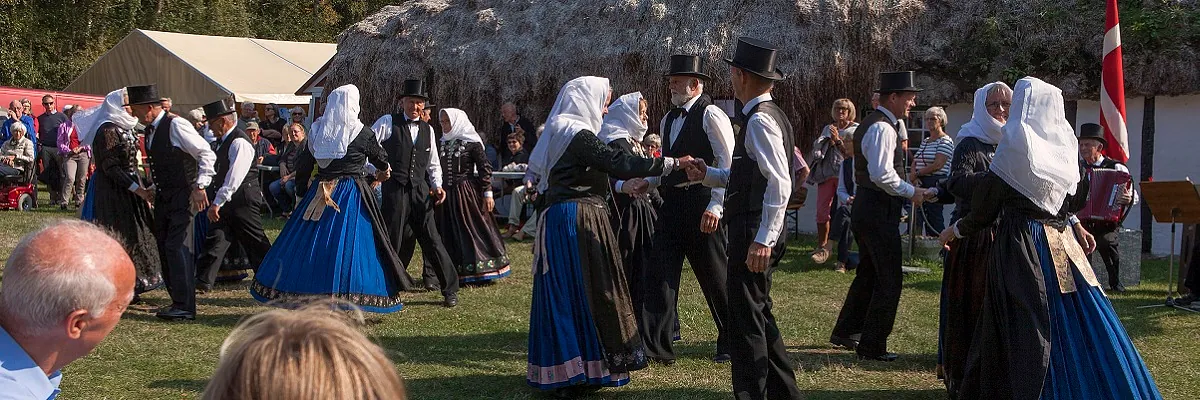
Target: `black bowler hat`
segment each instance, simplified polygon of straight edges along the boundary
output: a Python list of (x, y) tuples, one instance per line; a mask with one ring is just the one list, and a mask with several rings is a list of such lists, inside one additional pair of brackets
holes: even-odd
[(149, 84), (151, 85), (133, 86), (126, 87), (128, 102), (126, 105), (137, 105), (159, 103), (164, 99), (158, 95), (156, 84)]
[(428, 100), (428, 95), (425, 89), (424, 81), (414, 79), (404, 80), (403, 86), (403, 90), (400, 96), (401, 98), (406, 97), (412, 97), (419, 98), (423, 100)]
[(1085, 123), (1080, 125), (1078, 139), (1091, 139), (1100, 141), (1102, 145), (1107, 146), (1107, 142), (1103, 134), (1102, 126), (1094, 123)]
[(920, 92), (924, 89), (917, 88), (914, 83), (914, 77), (915, 75), (913, 71), (901, 71), (897, 72), (884, 72), (880, 74), (880, 87), (874, 92), (884, 94), (902, 92)]
[(739, 40), (732, 59), (725, 59), (725, 61), (735, 67), (760, 76), (769, 80), (776, 81), (784, 79), (783, 73), (776, 66), (776, 56), (777, 50), (775, 45), (759, 40), (742, 36)]
[(203, 110), (206, 120), (212, 120), (218, 117), (234, 113), (236, 111), (231, 107), (229, 107), (224, 100), (219, 100), (203, 106)]
[(664, 74), (666, 76), (683, 76), (694, 77), (703, 80), (710, 80), (711, 78), (703, 72), (706, 64), (705, 60), (701, 56), (679, 54), (670, 56), (670, 68), (668, 73)]

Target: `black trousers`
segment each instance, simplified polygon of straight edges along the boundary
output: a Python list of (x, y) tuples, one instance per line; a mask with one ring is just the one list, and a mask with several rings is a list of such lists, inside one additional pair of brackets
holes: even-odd
[(219, 211), (220, 219), (211, 224), (205, 240), (205, 252), (198, 263), (197, 281), (210, 287), (214, 284), (227, 251), (231, 245), (231, 239), (242, 245), (252, 267), (256, 272), (271, 247), (270, 242), (264, 232), (262, 224), (262, 210), (265, 205), (261, 189), (257, 184), (241, 188), (233, 196)]
[[(1118, 226), (1114, 223), (1091, 221), (1083, 221), (1082, 223), (1084, 228), (1095, 237), (1098, 252), (1106, 267), (1110, 288), (1116, 287), (1120, 281), (1120, 262), (1118, 245), (1119, 241), (1117, 230)], [(1094, 258), (1089, 254), (1089, 262)]]
[(61, 168), (62, 170), (63, 159), (59, 152), (58, 147), (44, 146), (40, 146), (38, 158), (41, 162), (44, 168), (38, 176), (40, 181), (48, 186), (50, 193), (51, 201), (53, 205), (57, 205), (62, 204), (66, 201), (63, 196), (62, 177)]
[(175, 189), (159, 189), (155, 197), (154, 214), (154, 233), (159, 252), (164, 282), (171, 298), (173, 308), (195, 313), (196, 309), (195, 286), (196, 270), (193, 243), (193, 225), (195, 213), (191, 211), (190, 196), (192, 188), (177, 188)]
[[(410, 227), (404, 227), (404, 233), (401, 235), (404, 247), (399, 250), (400, 259), (406, 267), (410, 264), (415, 252), (417, 241), (413, 239), (415, 235)], [(435, 286), (441, 287), (440, 280), (431, 260), (432, 256), (423, 256), (422, 278), (424, 284), (431, 284)]]
[(746, 262), (749, 247), (756, 237), (761, 220), (761, 213), (756, 212), (729, 217), (727, 223), (729, 232), (728, 271), (729, 317), (731, 366), (734, 397), (739, 400), (764, 399), (801, 399), (802, 395), (796, 385), (794, 369), (772, 312), (773, 305), (770, 293), (773, 272), (778, 266), (786, 250), (787, 230), (783, 229), (772, 251), (769, 267), (762, 274), (749, 271)]
[[(410, 247), (414, 241), (420, 244), (424, 258), (431, 259), (433, 270), (440, 285), (441, 292), (445, 296), (457, 293), (459, 288), (458, 275), (451, 262), (436, 226), (432, 201), (427, 192), (417, 189), (410, 185), (401, 185), (392, 178), (382, 183), (382, 212), (394, 247), (403, 254), (407, 243)], [(411, 262), (411, 250), (408, 255)], [(406, 235), (406, 229), (411, 231)]]
[(644, 309), (640, 315), (640, 327), (648, 357), (660, 360), (674, 360), (673, 341), (678, 328), (677, 323), (678, 318), (677, 301), (684, 259), (688, 260), (704, 295), (718, 332), (716, 354), (729, 354), (728, 343), (727, 321), (729, 313), (729, 299), (727, 285), (727, 229), (724, 223), (711, 235), (700, 232), (700, 221), (709, 201), (709, 191), (697, 184), (686, 188), (663, 189), (664, 202), (660, 216), (656, 226), (653, 249), (653, 261), (644, 273)]
[(857, 274), (850, 287), (833, 332), (836, 336), (847, 337), (856, 334), (862, 335), (856, 352), (865, 356), (876, 356), (887, 352), (887, 339), (893, 329), (902, 287), (902, 249), (899, 230), (900, 215), (904, 204), (903, 198), (891, 196), (884, 192), (859, 186), (851, 219), (851, 229), (860, 249), (860, 260)]

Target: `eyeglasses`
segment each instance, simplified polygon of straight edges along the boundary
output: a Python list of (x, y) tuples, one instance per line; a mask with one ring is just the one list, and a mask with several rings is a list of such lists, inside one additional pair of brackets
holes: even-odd
[(1012, 103), (1010, 102), (990, 102), (985, 104), (988, 109), (995, 109), (1003, 107), (1003, 109), (1010, 109)]
[(843, 106), (838, 106), (834, 108), (834, 109), (838, 111), (849, 111), (850, 109), (849, 107)]

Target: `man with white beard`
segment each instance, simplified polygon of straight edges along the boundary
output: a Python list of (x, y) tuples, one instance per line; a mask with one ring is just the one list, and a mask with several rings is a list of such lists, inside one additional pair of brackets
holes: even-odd
[[(728, 316), (726, 229), (719, 223), (724, 211), (725, 188), (707, 188), (698, 181), (690, 181), (684, 171), (678, 171), (664, 178), (646, 178), (650, 189), (657, 187), (663, 199), (663, 213), (658, 220), (655, 232), (652, 268), (645, 271), (645, 308), (640, 315), (640, 327), (649, 358), (667, 365), (673, 364), (676, 357), (671, 344), (678, 333), (677, 297), (684, 259), (689, 261), (706, 300), (719, 334), (713, 362), (723, 363), (729, 361), (727, 322)], [(733, 130), (729, 117), (704, 94), (704, 81), (711, 79), (705, 73), (704, 59), (693, 55), (672, 55), (668, 76), (673, 108), (663, 119), (659, 131), (662, 135), (662, 156), (679, 157), (689, 155), (722, 168), (730, 168), (732, 161)]]

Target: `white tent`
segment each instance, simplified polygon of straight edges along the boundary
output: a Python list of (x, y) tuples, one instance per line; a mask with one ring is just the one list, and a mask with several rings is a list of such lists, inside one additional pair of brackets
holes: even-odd
[(160, 95), (171, 98), (178, 109), (190, 109), (221, 99), (233, 98), (236, 102), (271, 103), (293, 105), (309, 104), (309, 95), (296, 95), (296, 88), (307, 82), (336, 52), (336, 44), (293, 42), (246, 38), (195, 35), (141, 30), (134, 30), (78, 77), (67, 87), (66, 91), (103, 95), (116, 88), (134, 85), (154, 83), (158, 85)]

